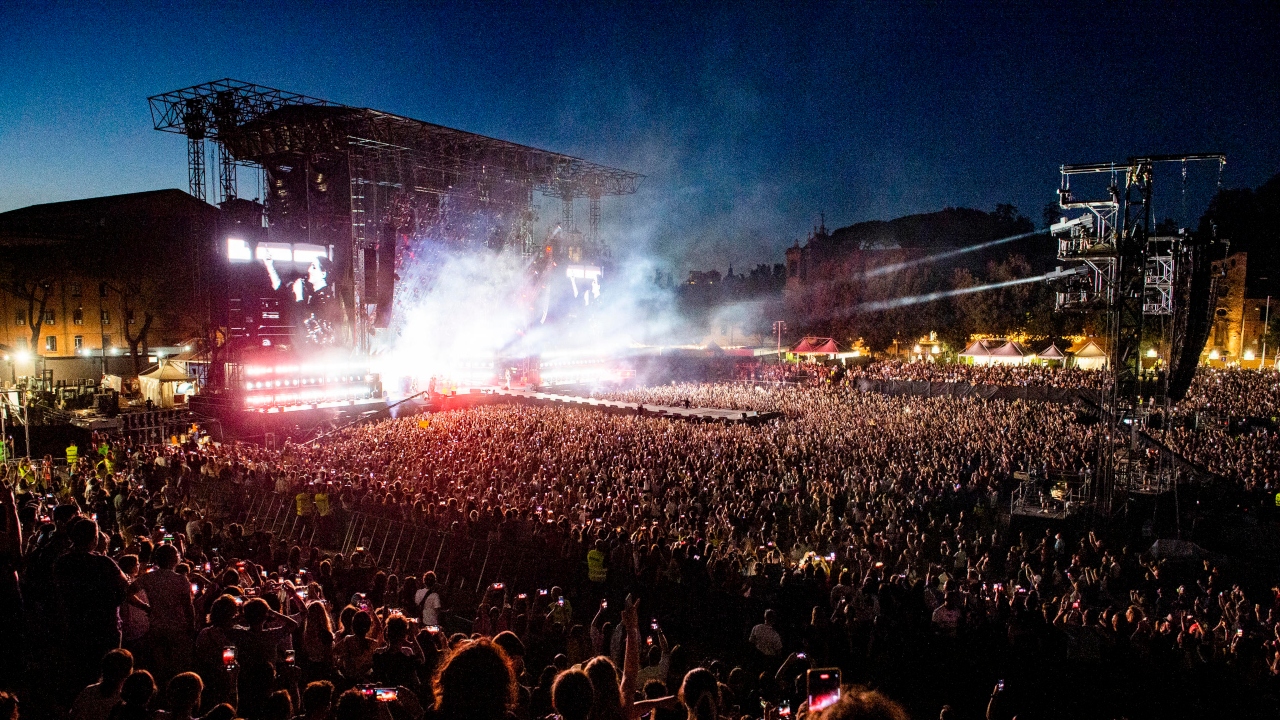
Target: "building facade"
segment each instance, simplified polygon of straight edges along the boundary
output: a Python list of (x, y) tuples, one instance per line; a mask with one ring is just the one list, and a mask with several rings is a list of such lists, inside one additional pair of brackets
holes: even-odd
[(129, 374), (147, 364), (154, 348), (189, 346), (208, 324), (207, 292), (213, 272), (220, 210), (178, 190), (163, 190), (30, 206), (0, 214), (0, 346), (12, 364), (13, 377), (51, 370), (56, 381), (94, 377), (106, 372)]

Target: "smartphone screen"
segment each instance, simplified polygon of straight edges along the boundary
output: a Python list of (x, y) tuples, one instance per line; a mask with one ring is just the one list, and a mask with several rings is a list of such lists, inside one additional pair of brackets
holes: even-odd
[(375, 688), (374, 693), (375, 699), (380, 702), (389, 702), (397, 699), (398, 692), (396, 688)]
[(234, 664), (236, 660), (236, 648), (233, 646), (228, 646), (223, 649), (222, 657), (224, 665), (228, 666)]
[(790, 718), (791, 716), (790, 700), (780, 700), (778, 707), (778, 714), (779, 718)]
[(836, 703), (840, 699), (841, 673), (839, 668), (821, 668), (807, 671), (808, 701), (810, 712), (820, 711)]

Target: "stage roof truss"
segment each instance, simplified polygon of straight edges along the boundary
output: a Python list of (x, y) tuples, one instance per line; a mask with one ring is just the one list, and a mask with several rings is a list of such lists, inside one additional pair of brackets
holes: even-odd
[(563, 199), (588, 198), (636, 193), (644, 175), (593, 163), (582, 159), (375, 110), (348, 106), (296, 93), (227, 78), (149, 97), (153, 126), (158, 130), (185, 135), (190, 139), (210, 139), (229, 147), (237, 163), (260, 162), (276, 154), (294, 152), (335, 152), (351, 146), (364, 151), (395, 149), (431, 170), (460, 178), (496, 178), (528, 184), (541, 193)]

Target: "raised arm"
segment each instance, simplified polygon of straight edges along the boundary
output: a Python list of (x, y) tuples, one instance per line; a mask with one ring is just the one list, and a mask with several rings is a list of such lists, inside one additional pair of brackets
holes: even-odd
[(633, 700), (640, 667), (640, 635), (638, 617), (638, 601), (628, 596), (624, 603), (624, 609), (622, 613), (622, 621), (626, 631), (623, 672), (620, 688), (625, 709), (631, 706)]

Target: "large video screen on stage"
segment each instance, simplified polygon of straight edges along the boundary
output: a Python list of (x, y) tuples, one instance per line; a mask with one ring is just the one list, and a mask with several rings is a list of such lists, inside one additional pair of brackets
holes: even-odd
[(225, 257), (232, 267), (229, 276), (229, 304), (230, 330), (234, 338), (243, 338), (247, 344), (266, 347), (332, 346), (340, 341), (341, 313), (336, 287), (332, 247), (305, 243), (255, 242), (239, 237), (226, 238)]

